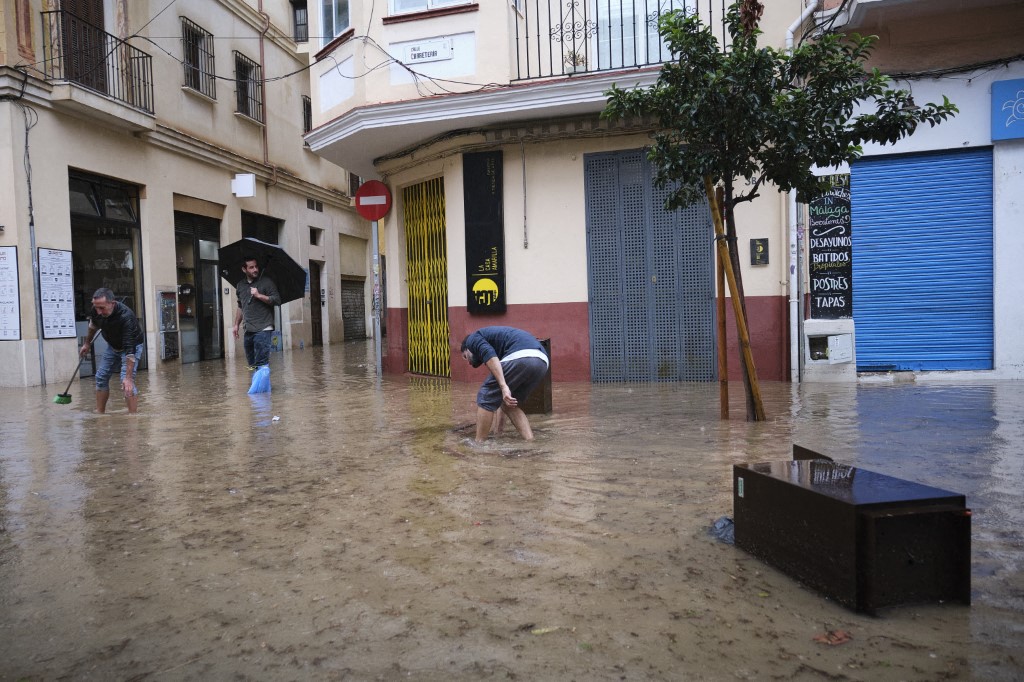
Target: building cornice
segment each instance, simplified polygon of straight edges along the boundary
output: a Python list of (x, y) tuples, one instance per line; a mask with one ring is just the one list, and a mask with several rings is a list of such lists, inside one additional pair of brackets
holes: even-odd
[(373, 159), (391, 156), (402, 150), (455, 130), (474, 129), (534, 120), (598, 115), (607, 102), (606, 92), (614, 85), (625, 88), (646, 87), (656, 83), (661, 69), (651, 68), (562, 78), (539, 82), (529, 82), (466, 93), (440, 95), (412, 100), (367, 105), (355, 108), (305, 135), (311, 149), (336, 164), (365, 176), (370, 176)]

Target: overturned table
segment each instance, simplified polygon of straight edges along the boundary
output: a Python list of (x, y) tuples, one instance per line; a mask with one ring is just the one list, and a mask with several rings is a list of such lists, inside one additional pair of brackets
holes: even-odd
[[(735, 545), (849, 608), (873, 614), (881, 608), (905, 604), (950, 601), (970, 604), (970, 513), (964, 495), (837, 463), (826, 458), (733, 465)], [(795, 456), (812, 456), (816, 454), (794, 445)]]

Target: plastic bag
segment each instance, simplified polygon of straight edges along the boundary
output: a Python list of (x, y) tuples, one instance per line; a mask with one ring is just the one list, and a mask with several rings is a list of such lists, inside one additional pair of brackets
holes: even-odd
[(270, 369), (268, 365), (262, 365), (254, 373), (251, 385), (247, 394), (264, 393), (269, 393), (271, 390), (270, 373)]
[(734, 531), (734, 524), (733, 520), (725, 516), (716, 520), (708, 532), (713, 537), (727, 544), (735, 544)]

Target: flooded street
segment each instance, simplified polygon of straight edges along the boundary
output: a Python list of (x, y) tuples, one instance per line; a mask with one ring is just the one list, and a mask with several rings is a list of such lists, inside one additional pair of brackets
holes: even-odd
[[(250, 375), (241, 361), (159, 366), (139, 374), (140, 414), (131, 418), (115, 392), (107, 415), (94, 414), (92, 380), (75, 381), (70, 406), (52, 403), (65, 384), (0, 392), (0, 680), (398, 680), (775, 680), (1020, 680), (1024, 676), (1024, 382), (956, 384), (762, 385), (768, 422), (742, 421), (742, 384), (731, 383), (733, 421), (718, 420), (718, 384), (554, 384), (554, 414), (530, 416), (538, 439), (526, 444), (512, 430), (480, 447), (470, 443), (477, 385), (402, 376), (375, 378), (372, 342), (272, 355), (272, 393), (248, 397)], [(965, 494), (972, 519), (972, 605), (899, 606), (874, 617), (851, 612), (707, 532), (717, 518), (731, 515), (733, 463), (790, 459), (793, 442), (829, 455), (837, 461)], [(831, 647), (813, 638), (833, 629), (848, 631), (852, 640)]]

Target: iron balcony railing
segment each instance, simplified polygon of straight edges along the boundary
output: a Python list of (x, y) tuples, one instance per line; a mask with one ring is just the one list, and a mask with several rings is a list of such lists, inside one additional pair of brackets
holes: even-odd
[(44, 36), (44, 71), (48, 80), (72, 82), (148, 113), (154, 113), (152, 66), (151, 56), (69, 12), (61, 10), (42, 12)]
[(658, 32), (658, 20), (664, 14), (677, 9), (698, 14), (707, 26), (721, 27), (726, 7), (726, 0), (515, 0), (512, 4), (515, 13), (516, 69), (513, 80), (521, 80), (659, 65), (671, 59), (671, 54)]

